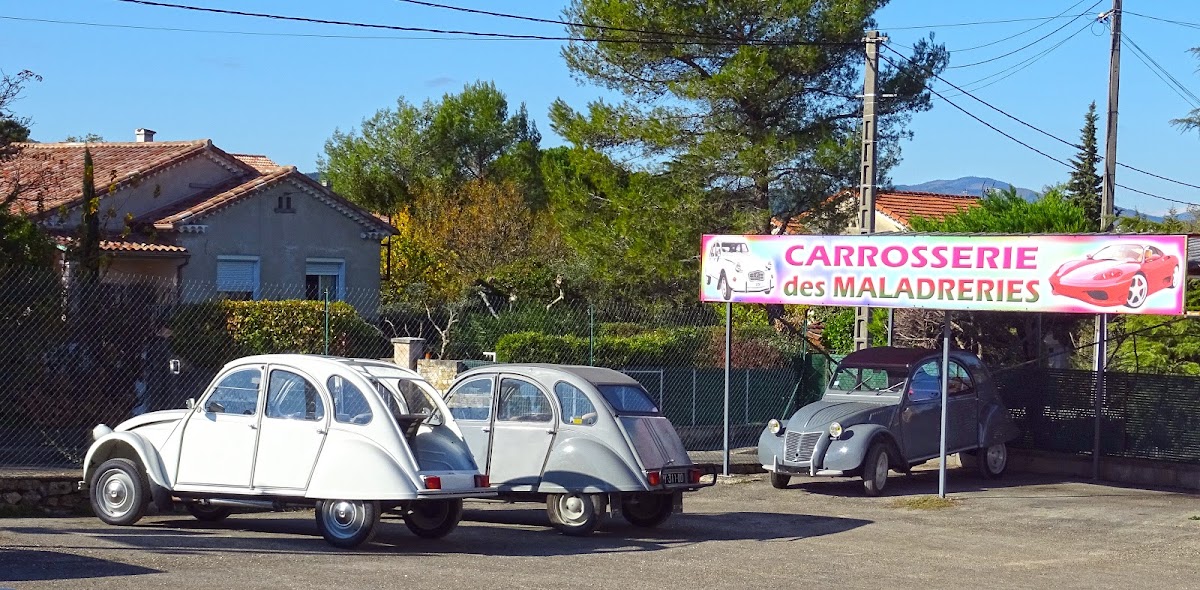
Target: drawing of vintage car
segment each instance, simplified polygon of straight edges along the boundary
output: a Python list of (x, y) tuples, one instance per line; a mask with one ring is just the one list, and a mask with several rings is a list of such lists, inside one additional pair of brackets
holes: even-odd
[(1129, 243), (1106, 246), (1083, 259), (1066, 262), (1053, 273), (1049, 280), (1053, 294), (1074, 298), (1097, 306), (1110, 307), (1124, 305), (1132, 309), (1140, 308), (1149, 296), (1164, 289), (1176, 287), (1180, 261), (1174, 256), (1166, 254), (1156, 246)]
[(775, 275), (771, 261), (752, 254), (749, 242), (743, 238), (726, 237), (714, 239), (709, 247), (705, 267), (705, 281), (707, 286), (715, 283), (720, 296), (727, 301), (731, 299), (734, 292), (761, 292), (769, 295), (775, 287)]
[(462, 517), (462, 498), (495, 496), (485, 475), (477, 468), (470, 451), (438, 393), (414, 372), (380, 361), (292, 354), (247, 356), (224, 365), (197, 403), (189, 399), (188, 408), (145, 413), (113, 427), (95, 426), (80, 488), (88, 490), (94, 513), (109, 525), (133, 525), (152, 506), (163, 512), (181, 502), (198, 520), (221, 521), (235, 509), (267, 510), (314, 505), (317, 528), (328, 543), (348, 549), (371, 539), (382, 511), (399, 511), (409, 529), (422, 538), (439, 538), (453, 531)]

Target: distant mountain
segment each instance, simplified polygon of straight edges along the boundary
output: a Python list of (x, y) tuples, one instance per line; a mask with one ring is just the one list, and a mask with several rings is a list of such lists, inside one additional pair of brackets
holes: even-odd
[[(895, 185), (895, 189), (954, 195), (982, 196), (986, 190), (999, 189), (1007, 189), (1011, 184), (991, 178), (969, 176), (951, 180), (934, 180), (918, 184), (906, 185)], [(1015, 192), (1023, 198), (1031, 201), (1039, 197), (1038, 193), (1028, 189), (1017, 187)]]

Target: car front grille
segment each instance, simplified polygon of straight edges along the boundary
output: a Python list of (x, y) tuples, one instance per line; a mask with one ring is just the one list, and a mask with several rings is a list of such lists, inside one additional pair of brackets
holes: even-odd
[(751, 271), (748, 275), (748, 280), (753, 281), (760, 281), (764, 279), (765, 275), (763, 271), (759, 270), (760, 271)]
[(795, 463), (801, 462), (808, 463), (811, 459), (812, 453), (821, 435), (821, 432), (807, 432), (801, 433), (788, 431), (785, 435), (784, 448), (784, 461)]

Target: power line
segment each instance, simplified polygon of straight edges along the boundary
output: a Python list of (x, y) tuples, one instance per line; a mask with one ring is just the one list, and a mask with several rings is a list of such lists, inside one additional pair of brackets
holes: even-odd
[[(1008, 68), (962, 85), (966, 87), (975, 86), (970, 90), (977, 91), (1000, 82), (1033, 65), (1084, 31), (1095, 24), (1089, 21), (1085, 26), (1046, 49)], [(952, 96), (961, 96), (967, 92), (960, 92)], [(992, 80), (979, 86), (975, 85), (988, 80)]]
[(996, 61), (1012, 55), (1039, 43), (1064, 29), (1083, 15), (1089, 13), (1104, 0), (1098, 0), (1092, 5), (1082, 14), (1074, 16), (1066, 23), (1047, 34), (1028, 44), (1010, 52), (991, 58), (972, 63), (955, 66), (948, 66), (948, 69), (954, 69), (972, 67)]
[(1136, 16), (1152, 20), (1174, 24), (1190, 28), (1200, 29), (1200, 23), (1194, 22), (1181, 21), (1148, 15), (1127, 10), (1123, 10), (1123, 14)]
[(1077, 2), (1055, 17), (1043, 20), (1037, 24), (1029, 28), (1012, 35), (980, 45), (955, 50), (950, 53), (961, 53), (989, 47), (1027, 34), (1049, 23), (1054, 18), (1058, 18), (1064, 16), (1086, 0), (1077, 0)]
[[(149, 6), (179, 9), (200, 12), (308, 23), (415, 32), (507, 39), (541, 40), (546, 41), (570, 41), (647, 44), (678, 44), (678, 41), (659, 39), (633, 39), (569, 36), (554, 36), (443, 29), (321, 19), (202, 7), (145, 0), (115, 0), (119, 2)], [(843, 46), (858, 47), (859, 43), (796, 40), (792, 41), (698, 41), (693, 44), (704, 45), (730, 45), (735, 46), (752, 45), (775, 46)]]
[(1173, 91), (1194, 108), (1200, 108), (1200, 97), (1191, 91), (1156, 60), (1143, 49), (1126, 33), (1122, 35), (1122, 43), (1132, 51), (1136, 57)]
[(1015, 23), (1016, 22), (1045, 21), (1054, 20), (1060, 18), (1077, 18), (1078, 15), (1056, 15), (1047, 17), (1037, 17), (1010, 19), (943, 24), (910, 26), (900, 27), (885, 27), (889, 30), (905, 30), (924, 29), (947, 28), (983, 25)]
[(345, 39), (378, 40), (431, 40), (454, 41), (516, 41), (520, 39), (468, 37), (434, 36), (340, 35), (334, 34), (298, 33), (263, 32), (230, 30), (200, 29), (133, 25), (29, 18), (0, 15), (0, 19), (16, 21), (104, 28), (193, 33), (278, 37)]

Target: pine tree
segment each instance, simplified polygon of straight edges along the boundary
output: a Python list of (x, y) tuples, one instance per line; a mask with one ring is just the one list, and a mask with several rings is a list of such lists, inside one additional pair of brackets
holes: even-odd
[(1088, 227), (1093, 231), (1100, 231), (1101, 189), (1101, 176), (1096, 172), (1100, 159), (1098, 153), (1096, 131), (1097, 116), (1095, 103), (1093, 100), (1085, 117), (1085, 124), (1081, 131), (1081, 143), (1079, 153), (1070, 161), (1074, 167), (1066, 187), (1070, 201), (1085, 210)]

